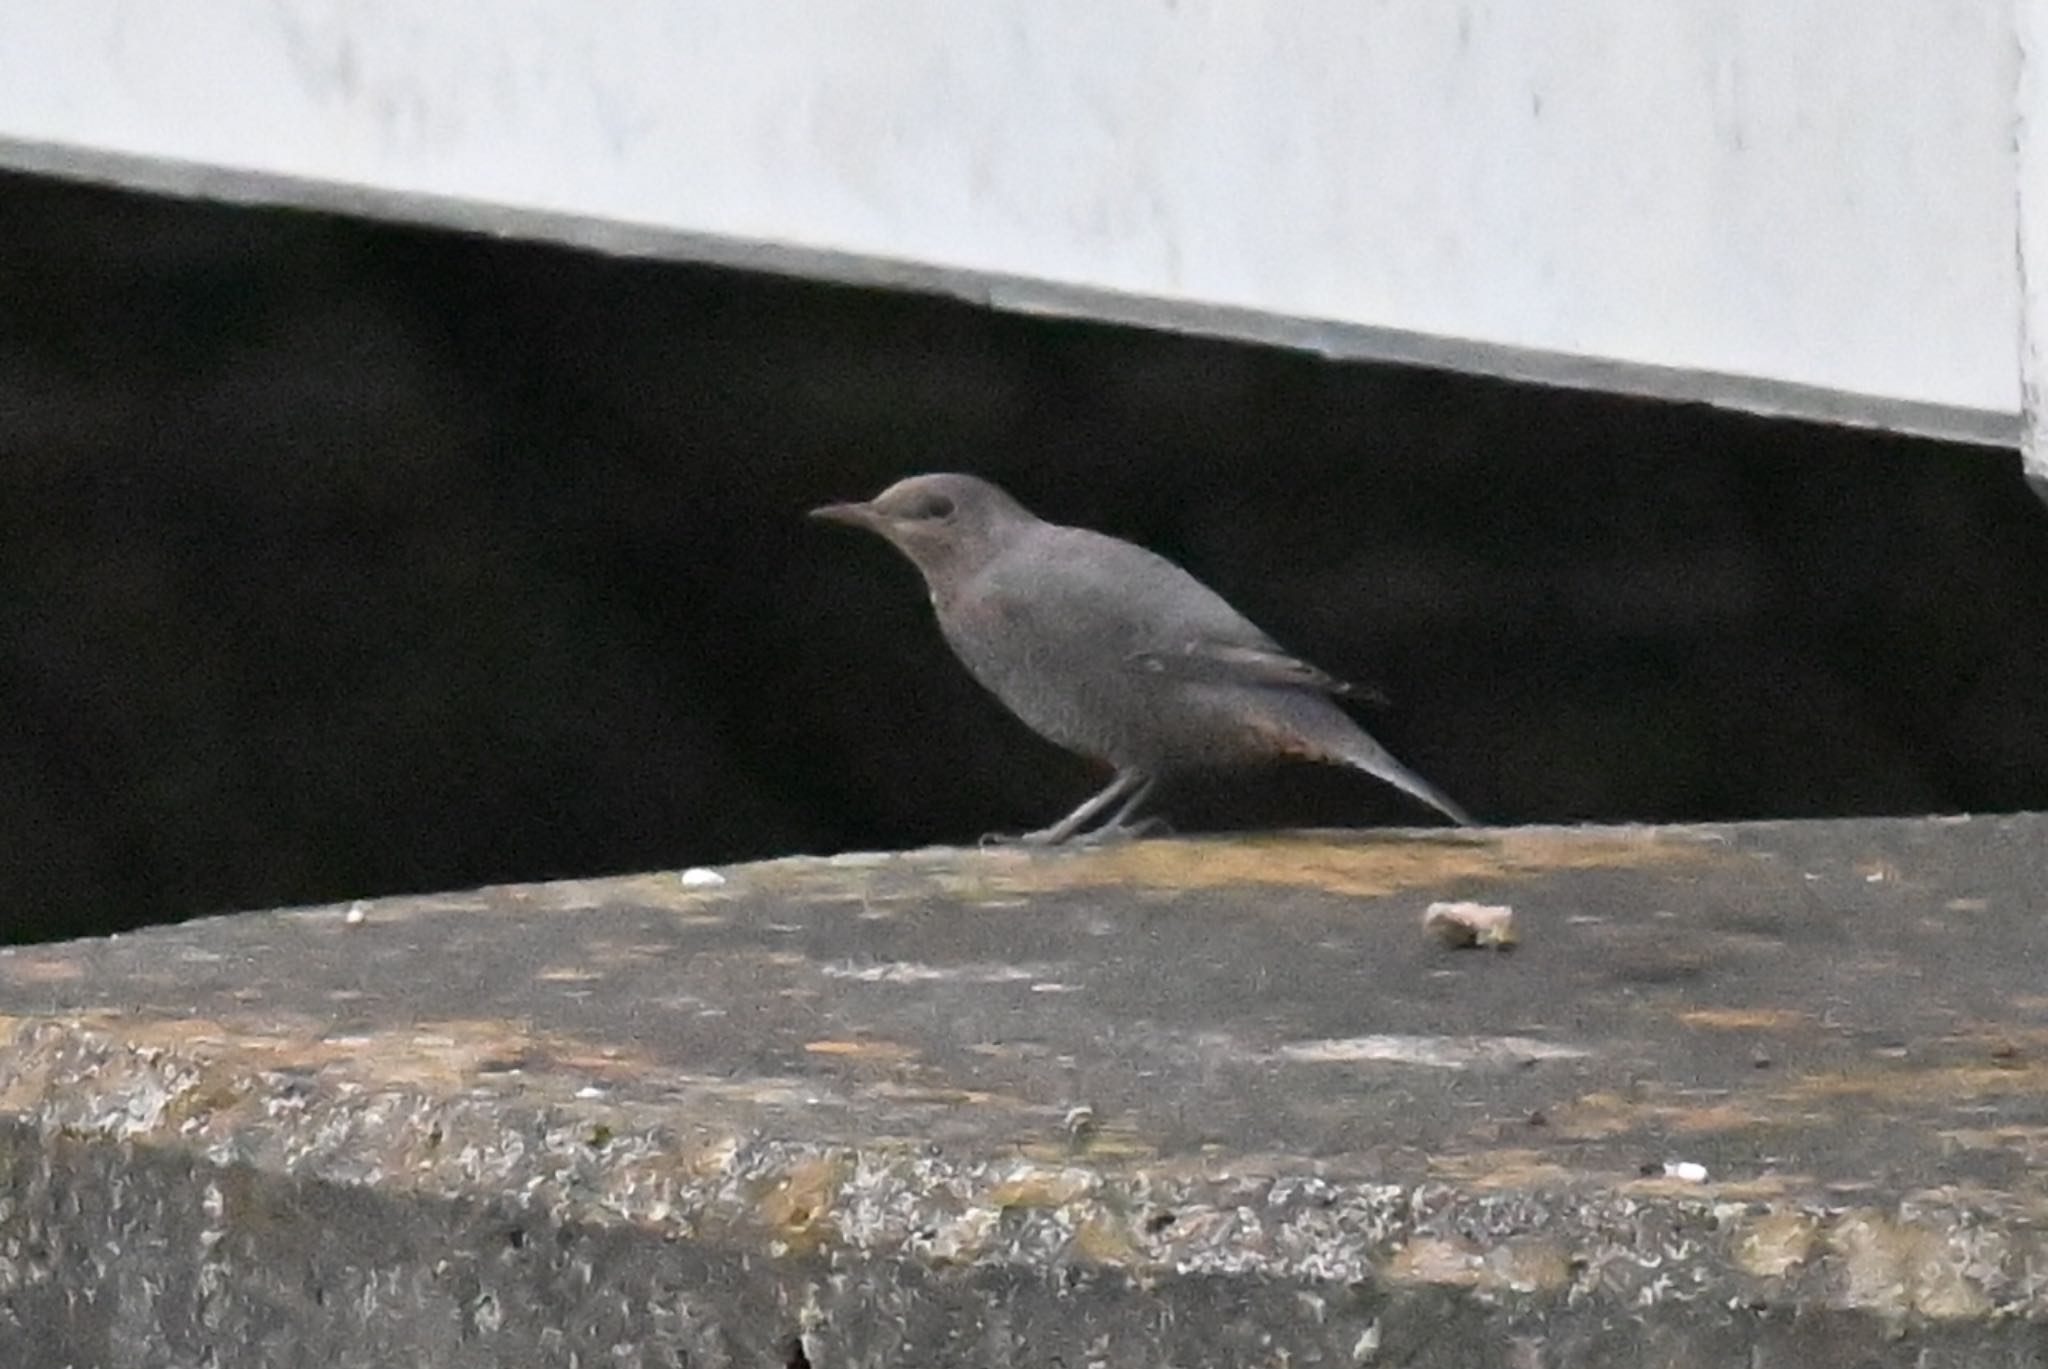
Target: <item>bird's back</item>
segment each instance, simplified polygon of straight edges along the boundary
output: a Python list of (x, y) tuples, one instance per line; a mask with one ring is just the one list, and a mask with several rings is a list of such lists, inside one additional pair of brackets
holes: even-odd
[(1301, 710), (1349, 723), (1327, 699), (1304, 689), (1197, 680), (1145, 666), (1184, 658), (1191, 645), (1278, 651), (1271, 639), (1214, 592), (1172, 562), (1138, 546), (1088, 530), (1041, 523), (935, 603), (946, 639), (973, 675), (1034, 729), (1063, 746), (1116, 764), (1163, 770), (1229, 765), (1277, 755), (1272, 738), (1247, 730)]

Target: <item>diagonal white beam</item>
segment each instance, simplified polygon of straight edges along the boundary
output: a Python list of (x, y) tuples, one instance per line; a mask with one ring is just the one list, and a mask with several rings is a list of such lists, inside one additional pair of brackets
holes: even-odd
[[(2011, 443), (2021, 431), (2012, 8), (1900, 0), (1572, 1), (1104, 0), (747, 0), (0, 0), (0, 163), (177, 191), (306, 204), (812, 274), (901, 282), (1024, 309), (1078, 313), (1315, 348)], [(2039, 29), (2041, 0), (2016, 0), (2023, 25)]]

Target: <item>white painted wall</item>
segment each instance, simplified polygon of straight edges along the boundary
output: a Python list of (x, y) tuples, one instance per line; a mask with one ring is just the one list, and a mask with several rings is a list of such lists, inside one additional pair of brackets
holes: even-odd
[(2016, 244), (2015, 10), (2035, 0), (971, 0), (0, 0), (0, 161), (169, 186), (331, 204), (337, 188), (377, 211), (591, 239), (590, 223), (652, 230), (636, 247), (849, 275), (867, 257), (906, 264), (896, 275), (1006, 302), (1286, 339), (1343, 353), (1431, 359), (1516, 374), (2009, 440), (2019, 432), (2021, 297)]
[(2019, 121), (2015, 143), (2019, 161), (2020, 213), (2019, 258), (2023, 301), (2022, 356), (2023, 407), (2025, 418), (2023, 449), (2027, 473), (2044, 492), (2048, 492), (2048, 0), (2016, 0), (2021, 71), (2018, 86)]

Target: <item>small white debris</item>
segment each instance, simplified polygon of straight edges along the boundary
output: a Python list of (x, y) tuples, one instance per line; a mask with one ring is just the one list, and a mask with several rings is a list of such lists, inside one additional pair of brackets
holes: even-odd
[(726, 877), (712, 869), (704, 867), (692, 867), (682, 871), (679, 878), (682, 886), (686, 888), (703, 888), (720, 887), (727, 883)]
[(1375, 1319), (1366, 1328), (1356, 1340), (1351, 1351), (1354, 1362), (1361, 1364), (1369, 1364), (1376, 1358), (1381, 1345), (1381, 1332), (1379, 1320)]
[(586, 1085), (578, 1089), (575, 1096), (579, 1099), (586, 1100), (598, 1099), (606, 1096), (606, 1089), (593, 1085)]
[(1096, 1113), (1092, 1107), (1085, 1104), (1081, 1104), (1068, 1108), (1064, 1118), (1064, 1127), (1070, 1139), (1077, 1144), (1086, 1140), (1093, 1135), (1097, 1127)]
[(1468, 902), (1437, 902), (1429, 905), (1423, 917), (1423, 926), (1445, 944), (1455, 948), (1485, 947), (1504, 951), (1512, 948), (1518, 939), (1512, 907), (1502, 905), (1490, 905)]
[(344, 913), (343, 920), (346, 925), (354, 926), (362, 924), (366, 920), (369, 904), (363, 900), (358, 900), (351, 903)]
[(1708, 1172), (1705, 1166), (1697, 1162), (1672, 1160), (1664, 1162), (1663, 1173), (1665, 1177), (1688, 1183), (1704, 1183), (1708, 1176)]

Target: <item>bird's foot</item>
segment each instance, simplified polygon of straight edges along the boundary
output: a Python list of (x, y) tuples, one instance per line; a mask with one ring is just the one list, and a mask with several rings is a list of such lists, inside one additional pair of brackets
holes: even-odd
[(1105, 825), (1086, 832), (1063, 832), (1056, 826), (1018, 834), (990, 833), (980, 837), (977, 844), (983, 850), (1011, 847), (1096, 846), (1160, 835), (1171, 835), (1173, 828), (1164, 818), (1148, 817), (1132, 822)]
[(1060, 838), (1051, 828), (1023, 833), (985, 833), (977, 840), (977, 847), (982, 850), (998, 849), (1022, 846), (1047, 846), (1057, 844)]
[(1106, 824), (1089, 831), (1076, 834), (1068, 838), (1065, 844), (1084, 847), (1107, 846), (1154, 836), (1171, 835), (1173, 831), (1170, 823), (1162, 817), (1148, 817), (1135, 821)]
[(1104, 845), (1156, 836), (1172, 835), (1174, 829), (1165, 818), (1154, 816), (1129, 822), (1109, 824), (1073, 838), (1075, 844), (1092, 845)]

